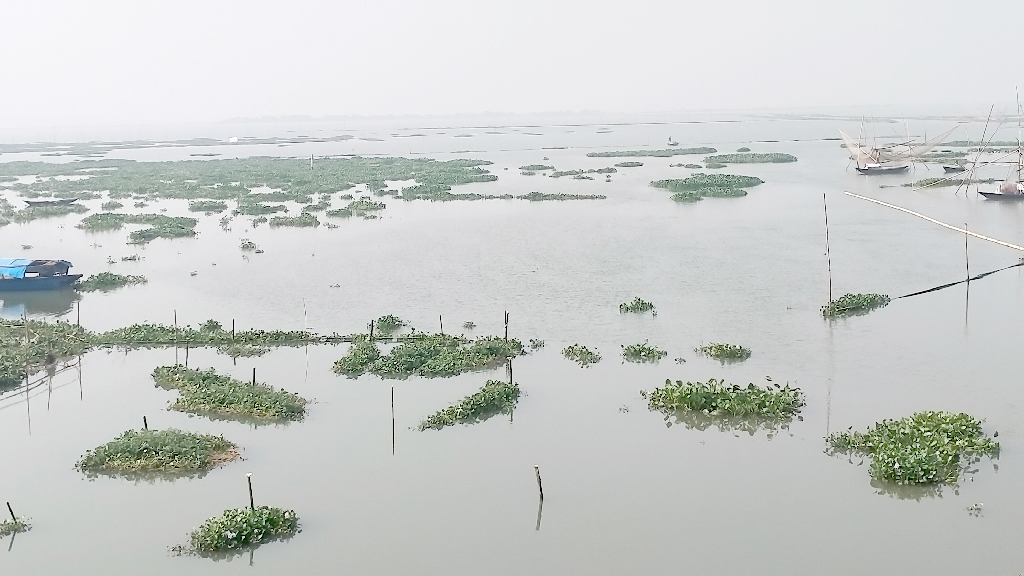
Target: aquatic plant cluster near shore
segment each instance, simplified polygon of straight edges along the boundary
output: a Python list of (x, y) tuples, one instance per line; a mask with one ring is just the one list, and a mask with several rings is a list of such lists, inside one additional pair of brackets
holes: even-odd
[(102, 272), (97, 274), (91, 275), (85, 279), (78, 282), (75, 286), (77, 290), (85, 292), (100, 291), (110, 291), (121, 287), (144, 284), (148, 282), (146, 276), (136, 275), (123, 275), (107, 272)]
[(220, 436), (187, 432), (174, 429), (160, 430), (128, 430), (110, 442), (88, 451), (76, 465), (77, 469), (91, 476), (100, 474), (111, 475), (152, 472), (173, 473), (185, 475), (208, 470), (218, 465), (240, 457), (236, 445)]
[(620, 313), (636, 313), (655, 312), (655, 305), (651, 302), (643, 300), (639, 297), (635, 297), (633, 301), (619, 304), (619, 309)]
[(774, 428), (787, 424), (805, 404), (805, 399), (800, 389), (776, 384), (763, 387), (756, 386), (752, 383), (745, 387), (729, 385), (723, 381), (712, 378), (705, 382), (687, 382), (666, 380), (664, 386), (650, 391), (641, 391), (641, 396), (647, 400), (649, 409), (662, 412), (668, 424), (673, 424), (671, 418), (689, 428), (706, 429), (713, 425), (722, 430), (742, 429), (752, 433), (760, 427)]
[(866, 314), (871, 311), (878, 308), (887, 306), (892, 300), (889, 296), (881, 294), (858, 294), (848, 293), (835, 300), (831, 301), (826, 305), (821, 307), (821, 312), (824, 317), (828, 318), (832, 318), (850, 315), (859, 315)]
[(170, 404), (170, 409), (218, 418), (269, 421), (295, 421), (304, 419), (307, 401), (296, 394), (261, 383), (240, 381), (225, 375), (217, 374), (213, 369), (206, 371), (190, 369), (180, 365), (158, 367), (153, 371), (152, 376), (158, 387), (170, 390), (177, 390), (179, 394), (176, 400)]
[(454, 376), (465, 372), (499, 366), (507, 360), (523, 354), (523, 344), (517, 339), (506, 339), (494, 336), (487, 336), (470, 339), (463, 336), (415, 332), (404, 337), (385, 355), (381, 354), (375, 342), (366, 335), (357, 336), (347, 354), (334, 363), (334, 372), (354, 378), (367, 372), (385, 378), (403, 378), (411, 376), (436, 377)]
[(517, 384), (494, 380), (488, 380), (481, 389), (453, 405), (441, 410), (425, 419), (419, 426), (420, 431), (431, 429), (438, 430), (457, 424), (472, 424), (484, 421), (499, 414), (510, 414), (515, 407), (520, 394), (520, 388)]
[(936, 412), (921, 412), (899, 420), (883, 420), (863, 433), (850, 430), (831, 434), (826, 440), (831, 453), (868, 455), (871, 459), (870, 473), (873, 478), (901, 485), (928, 484), (955, 484), (969, 465), (975, 463), (982, 456), (996, 457), (999, 453), (999, 443), (981, 431), (982, 421), (964, 413)]

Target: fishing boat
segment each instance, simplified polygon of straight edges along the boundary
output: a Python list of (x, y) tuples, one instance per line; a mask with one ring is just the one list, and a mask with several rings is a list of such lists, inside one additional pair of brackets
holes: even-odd
[[(982, 191), (979, 188), (978, 193), (988, 200), (1005, 201), (1024, 201), (1024, 147), (1021, 135), (1022, 126), (1020, 122), (1021, 106), (1018, 98), (1017, 108), (1018, 126), (1017, 146), (1015, 152), (1017, 160), (1008, 162), (1009, 166), (1006, 178), (999, 185), (997, 191)], [(999, 161), (988, 163), (988, 165), (1008, 164)]]
[(919, 144), (914, 142), (908, 138), (904, 141), (884, 146), (870, 146), (863, 142), (854, 139), (841, 130), (839, 132), (850, 155), (850, 159), (856, 161), (856, 170), (860, 173), (866, 175), (878, 175), (902, 173), (909, 169), (909, 163), (913, 162), (915, 157), (919, 157), (942, 143), (957, 128), (955, 127), (936, 137)]
[(69, 261), (59, 260), (0, 259), (0, 292), (7, 291), (52, 290), (69, 287), (81, 278), (82, 274), (69, 274), (69, 269), (73, 266)]
[(872, 175), (893, 174), (902, 173), (908, 170), (909, 166), (905, 164), (899, 165), (875, 163), (870, 163), (862, 166), (858, 165), (855, 169), (860, 173), (866, 175)]
[(77, 202), (78, 198), (72, 198), (68, 199), (48, 200), (23, 200), (30, 207), (41, 207), (60, 206), (69, 205)]
[(967, 169), (961, 165), (942, 165), (944, 173), (950, 174), (963, 172)]
[(679, 144), (679, 142), (672, 140), (674, 139), (670, 136), (668, 139), (668, 141), (667, 145), (670, 146), (678, 146)]

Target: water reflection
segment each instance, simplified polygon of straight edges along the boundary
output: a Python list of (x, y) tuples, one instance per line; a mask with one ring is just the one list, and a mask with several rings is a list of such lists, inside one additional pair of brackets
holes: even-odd
[(58, 317), (70, 313), (75, 302), (81, 298), (80, 294), (70, 288), (62, 290), (29, 291), (9, 292), (0, 292), (0, 317), (7, 319), (20, 319), (26, 314), (30, 315)]
[[(792, 418), (767, 417), (754, 415), (750, 416), (735, 416), (711, 414), (702, 411), (684, 410), (679, 410), (665, 414), (664, 419), (667, 427), (674, 425), (682, 425), (686, 428), (704, 431), (713, 426), (724, 432), (745, 432), (752, 436), (759, 430), (766, 430), (768, 439), (772, 439), (776, 434), (782, 431), (788, 431)], [(799, 421), (803, 418), (798, 416)]]

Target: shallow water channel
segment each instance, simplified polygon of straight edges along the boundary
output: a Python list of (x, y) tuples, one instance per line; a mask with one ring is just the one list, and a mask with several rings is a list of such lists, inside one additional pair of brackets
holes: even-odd
[[(3, 317), (63, 318), (98, 331), (145, 321), (196, 325), (211, 318), (229, 326), (349, 333), (364, 331), (368, 320), (392, 312), (422, 330), (479, 335), (502, 334), (504, 310), (510, 313), (510, 336), (544, 339), (546, 347), (514, 360), (513, 376), (525, 392), (512, 416), (432, 432), (414, 429), (423, 418), (475, 391), (489, 378), (506, 378), (504, 368), (450, 378), (348, 379), (329, 370), (348, 345), (277, 349), (261, 357), (232, 359), (207, 348), (187, 351), (188, 364), (270, 383), (315, 400), (305, 422), (263, 427), (192, 417), (165, 409), (173, 393), (153, 387), (153, 367), (186, 361), (186, 350), (96, 351), (30, 389), (0, 395), (0, 497), (33, 521), (33, 530), (0, 540), (2, 574), (451, 574), (1016, 574), (1024, 561), (1019, 520), (1024, 514), (1024, 365), (1019, 334), (1024, 320), (1024, 268), (1014, 268), (971, 283), (894, 302), (865, 316), (825, 322), (818, 309), (830, 299), (821, 195), (827, 196), (833, 293), (875, 292), (899, 296), (965, 277), (964, 235), (842, 193), (848, 189), (1013, 243), (1024, 245), (1023, 206), (995, 203), (949, 188), (878, 187), (942, 174), (937, 164), (898, 176), (864, 177), (849, 169), (835, 129), (856, 133), (856, 124), (825, 119), (721, 117), (666, 124), (602, 124), (483, 128), (361, 127), (350, 141), (274, 146), (126, 149), (109, 156), (145, 160), (186, 160), (190, 153), (298, 156), (356, 153), (487, 159), (499, 181), (455, 187), (454, 192), (605, 194), (607, 200), (431, 202), (389, 199), (380, 220), (332, 220), (339, 228), (252, 228), (244, 216), (222, 229), (216, 216), (199, 215), (198, 238), (154, 241), (143, 247), (125, 245), (128, 230), (90, 234), (74, 228), (80, 214), (0, 227), (0, 257), (67, 258), (78, 273), (144, 274), (150, 283), (107, 293), (1, 296)], [(922, 410), (963, 411), (986, 420), (985, 432), (998, 431), (1002, 454), (937, 496), (872, 486), (866, 460), (824, 455), (826, 433)], [(801, 419), (775, 434), (686, 429), (648, 410), (639, 392), (675, 379), (765, 383), (767, 378), (800, 386), (808, 398)], [(244, 458), (191, 480), (141, 482), (81, 475), (73, 465), (84, 452), (143, 422), (223, 435), (243, 447)], [(520, 175), (518, 166), (543, 162), (562, 170), (606, 167), (625, 159), (585, 157), (594, 150), (661, 148), (668, 135), (686, 145), (795, 154), (797, 163), (736, 165), (719, 171), (763, 178), (747, 196), (678, 204), (647, 182), (694, 172), (671, 164), (702, 160), (698, 157), (638, 158), (643, 167), (619, 169), (608, 182)], [(226, 562), (175, 556), (168, 551), (206, 518), (248, 503), (245, 473), (252, 472), (256, 503), (297, 510), (303, 531), (288, 542), (273, 542)], [(970, 269), (975, 274), (1017, 263), (1022, 253), (971, 238)], [(694, 355), (694, 346), (719, 340), (752, 348), (750, 360), (728, 365)], [(623, 364), (619, 347), (647, 340), (670, 353), (660, 364)], [(574, 342), (598, 349), (604, 361), (583, 370), (559, 353)], [(125, 212), (188, 215), (185, 200), (165, 200)], [(658, 315), (619, 315), (618, 304), (639, 296), (656, 304)], [(240, 238), (254, 240), (266, 253), (242, 255)], [(540, 508), (533, 466), (543, 474), (545, 500)], [(936, 135), (944, 125), (935, 122), (913, 127)], [(31, 154), (3, 154), (0, 161), (38, 158)], [(97, 213), (102, 199), (83, 202)], [(984, 502), (980, 516), (966, 508)]]

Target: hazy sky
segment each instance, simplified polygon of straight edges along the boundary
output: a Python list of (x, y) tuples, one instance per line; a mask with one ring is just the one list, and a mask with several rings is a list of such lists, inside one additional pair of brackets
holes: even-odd
[(53, 126), (214, 121), (241, 116), (426, 114), (567, 111), (651, 112), (693, 109), (821, 107), (882, 104), (966, 107), (1013, 100), (1016, 85), (1024, 86), (1024, 0), (945, 2), (930, 0), (627, 1), (326, 1), (79, 1), (0, 0), (0, 122), (9, 126)]

